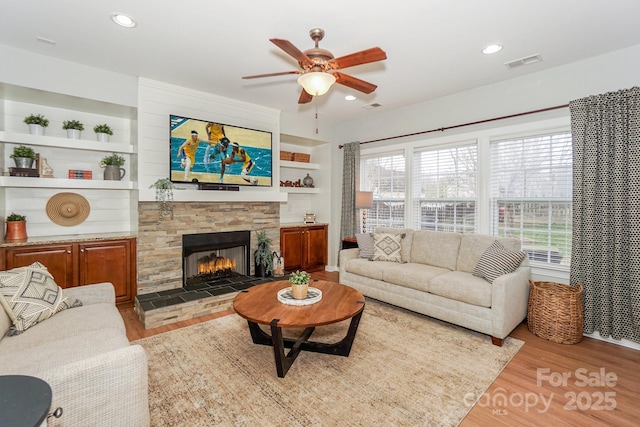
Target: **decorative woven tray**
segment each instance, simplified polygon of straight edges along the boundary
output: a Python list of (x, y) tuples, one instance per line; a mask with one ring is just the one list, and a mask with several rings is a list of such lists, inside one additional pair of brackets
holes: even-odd
[(292, 292), (290, 287), (279, 290), (277, 295), (278, 301), (285, 304), (290, 305), (300, 306), (309, 305), (319, 302), (322, 298), (322, 291), (316, 288), (310, 287), (308, 288), (307, 297), (304, 299), (297, 299), (293, 298)]

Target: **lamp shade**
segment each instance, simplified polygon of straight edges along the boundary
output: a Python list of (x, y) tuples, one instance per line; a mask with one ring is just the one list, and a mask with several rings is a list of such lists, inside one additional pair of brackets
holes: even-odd
[(356, 192), (356, 208), (361, 209), (368, 209), (373, 207), (373, 192), (365, 192), (360, 191)]
[(303, 74), (298, 78), (298, 82), (304, 89), (307, 93), (313, 96), (320, 96), (326, 93), (333, 84), (335, 83), (336, 79), (332, 74), (323, 72), (308, 72)]

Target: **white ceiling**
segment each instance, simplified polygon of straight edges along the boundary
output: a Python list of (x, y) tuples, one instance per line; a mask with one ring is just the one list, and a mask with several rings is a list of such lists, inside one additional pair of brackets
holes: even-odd
[[(129, 0), (94, 1), (80, 0), (2, 0), (0, 19), (0, 43), (33, 52), (134, 76), (141, 76), (277, 109), (290, 113), (314, 114), (316, 109), (328, 122), (352, 119), (536, 72), (634, 45), (640, 44), (639, 0), (384, 0), (326, 0), (319, 2), (281, 0), (277, 1)], [(337, 57), (376, 46), (387, 52), (388, 60), (344, 69), (346, 73), (377, 85), (378, 89), (368, 96), (340, 85), (334, 85), (329, 93), (306, 105), (297, 105), (300, 90), (295, 74), (244, 81), (241, 76), (295, 70), (297, 62), (270, 42), (269, 38), (288, 39), (302, 51), (314, 47), (308, 31), (316, 27), (324, 28), (326, 35), (319, 45)], [(110, 21), (113, 11), (128, 14), (139, 23), (135, 29), (120, 28)], [(543, 62), (509, 70), (503, 63), (540, 53)], [(480, 50), (489, 43), (504, 44), (503, 50), (492, 56), (483, 55)], [(373, 110), (362, 108), (374, 102), (383, 106)], [(359, 98), (349, 103), (343, 99), (352, 93)], [(54, 44), (37, 41), (37, 37), (52, 40)]]

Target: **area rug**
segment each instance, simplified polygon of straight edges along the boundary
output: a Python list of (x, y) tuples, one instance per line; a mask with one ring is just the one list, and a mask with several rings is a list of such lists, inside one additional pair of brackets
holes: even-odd
[[(490, 337), (368, 299), (365, 310), (349, 357), (302, 352), (284, 378), (277, 378), (272, 347), (252, 344), (246, 321), (235, 314), (136, 341), (146, 349), (149, 366), (149, 397), (152, 426), (354, 426), (377, 425), (400, 426), (457, 426), (476, 401), (491, 384), (524, 343), (508, 337), (502, 347), (491, 345)], [(317, 328), (311, 339), (333, 343), (344, 336), (349, 322)]]

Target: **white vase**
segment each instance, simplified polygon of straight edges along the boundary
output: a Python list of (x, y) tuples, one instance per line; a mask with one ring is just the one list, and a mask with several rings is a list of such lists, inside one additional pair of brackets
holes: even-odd
[(45, 129), (43, 126), (36, 124), (29, 124), (29, 133), (33, 135), (44, 135), (45, 131)]
[(109, 137), (110, 135), (106, 133), (96, 133), (97, 139), (100, 142), (109, 142)]
[(67, 137), (71, 139), (80, 139), (81, 133), (81, 131), (76, 129), (67, 129)]

